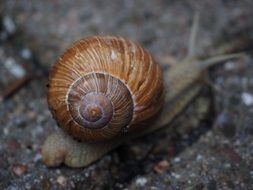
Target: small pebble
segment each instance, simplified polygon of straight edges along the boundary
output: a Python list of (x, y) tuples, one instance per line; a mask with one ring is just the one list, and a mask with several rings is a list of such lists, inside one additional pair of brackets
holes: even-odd
[(174, 157), (174, 162), (177, 163), (181, 162), (181, 158), (177, 157), (175, 159)]
[(34, 156), (33, 161), (36, 162), (40, 161), (42, 157), (40, 153), (38, 153)]
[(16, 164), (18, 165), (14, 165), (12, 168), (12, 170), (16, 175), (20, 176), (27, 172), (28, 169), (26, 165), (20, 164)]
[(25, 183), (25, 189), (31, 189), (32, 188), (32, 184), (30, 183)]
[(234, 70), (236, 67), (236, 62), (232, 61), (228, 61), (225, 65), (224, 63), (224, 69), (227, 70)]
[(231, 168), (231, 164), (229, 163), (225, 163), (224, 166), (226, 168)]
[(168, 169), (170, 165), (168, 161), (167, 160), (163, 160), (159, 162), (153, 167), (155, 168), (153, 168), (155, 172), (159, 174), (163, 173)]
[(67, 178), (64, 176), (58, 176), (56, 181), (57, 181), (58, 184), (64, 187), (65, 186), (67, 185)]
[(136, 179), (136, 185), (140, 186), (144, 186), (147, 182), (148, 180), (144, 177), (140, 177)]
[(8, 16), (5, 16), (3, 19), (3, 25), (5, 29), (7, 32), (7, 33), (12, 34), (16, 31), (16, 26), (12, 18)]
[(203, 160), (203, 156), (199, 154), (198, 154), (196, 158), (197, 161)]
[(3, 134), (7, 136), (9, 133), (9, 128), (7, 127), (6, 126), (3, 130)]
[(243, 92), (241, 96), (242, 99), (245, 105), (249, 106), (253, 104), (253, 95), (249, 93), (245, 92)]
[(116, 183), (115, 186), (115, 188), (122, 189), (123, 189), (124, 185), (119, 183)]
[(231, 138), (235, 136), (236, 132), (237, 128), (236, 130), (236, 125), (234, 124), (233, 119), (230, 114), (226, 112), (221, 112), (223, 113), (220, 113), (216, 119), (215, 124), (215, 128), (222, 133), (222, 135), (228, 138)]
[(36, 113), (34, 111), (30, 111), (27, 113), (27, 117), (30, 119), (35, 119), (36, 117)]
[(5, 66), (11, 74), (18, 78), (20, 78), (24, 77), (26, 73), (24, 68), (18, 64), (16, 62), (13, 58), (7, 58), (5, 64)]
[(61, 174), (61, 170), (60, 169), (56, 169), (55, 171), (57, 174)]
[(171, 174), (174, 178), (179, 179), (182, 177), (178, 174), (173, 172)]
[(32, 56), (32, 52), (29, 50), (31, 49), (25, 48), (23, 49), (22, 49), (20, 53), (22, 58), (26, 59), (30, 59)]

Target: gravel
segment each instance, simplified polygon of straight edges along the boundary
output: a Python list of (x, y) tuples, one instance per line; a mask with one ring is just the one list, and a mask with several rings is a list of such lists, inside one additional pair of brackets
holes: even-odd
[[(149, 1), (141, 0), (137, 2), (132, 0), (110, 1), (51, 1), (22, 1), (8, 0), (1, 3), (0, 23), (0, 94), (12, 83), (24, 75), (32, 73), (39, 73), (40, 77), (34, 78), (13, 95), (0, 104), (0, 189), (153, 189), (206, 189), (210, 190), (221, 189), (253, 189), (253, 109), (252, 105), (253, 87), (253, 67), (252, 50), (245, 58), (227, 62), (223, 68), (219, 66), (211, 70), (212, 89), (204, 87), (199, 97), (172, 123), (170, 128), (127, 143), (118, 148), (87, 168), (73, 169), (65, 166), (49, 169), (41, 161), (41, 146), (47, 136), (57, 129), (56, 123), (52, 118), (47, 106), (46, 96), (47, 72), (61, 52), (74, 41), (89, 35), (119, 35), (138, 41), (150, 51), (158, 61), (170, 54), (179, 60), (186, 56), (190, 28), (195, 10), (201, 10), (201, 19), (197, 43), (197, 53), (201, 55), (212, 54), (220, 44), (240, 39), (246, 39), (252, 43), (253, 25), (253, 3), (249, 1), (211, 1), (207, 0), (177, 1), (159, 1), (155, 0)], [(245, 50), (250, 47), (236, 46), (236, 50)]]

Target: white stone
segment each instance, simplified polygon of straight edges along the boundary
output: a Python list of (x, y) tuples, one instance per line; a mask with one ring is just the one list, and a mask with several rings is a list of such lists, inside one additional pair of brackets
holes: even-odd
[(26, 73), (24, 68), (18, 64), (16, 62), (13, 58), (7, 58), (5, 64), (5, 66), (11, 74), (18, 78), (23, 78), (21, 77), (25, 76)]
[(174, 178), (178, 179), (182, 178), (180, 177), (182, 176), (176, 173), (172, 172), (171, 174)]
[(27, 48), (25, 48), (20, 51), (22, 52), (20, 52), (22, 57), (26, 59), (30, 59), (32, 56), (32, 52)]
[(224, 66), (225, 69), (228, 70), (234, 70), (236, 67), (236, 63), (232, 61), (228, 61)]
[(177, 157), (175, 159), (174, 157), (174, 162), (177, 163), (181, 162), (181, 158)]
[(203, 159), (203, 156), (199, 154), (198, 154), (196, 158), (197, 161), (199, 161)]
[(9, 34), (13, 34), (16, 30), (16, 27), (14, 22), (11, 17), (7, 16), (6, 15), (3, 19), (3, 24), (6, 30)]
[(144, 177), (140, 177), (136, 179), (136, 184), (139, 186), (143, 186), (147, 183), (147, 179)]
[(242, 100), (244, 103), (244, 104), (248, 106), (253, 105), (253, 98), (252, 94), (245, 92), (244, 91), (241, 95)]
[(39, 161), (42, 159), (42, 155), (38, 153), (34, 156), (33, 160), (34, 162), (38, 162)]
[(3, 130), (4, 135), (6, 135), (6, 137), (9, 133), (9, 128), (7, 127), (6, 126)]

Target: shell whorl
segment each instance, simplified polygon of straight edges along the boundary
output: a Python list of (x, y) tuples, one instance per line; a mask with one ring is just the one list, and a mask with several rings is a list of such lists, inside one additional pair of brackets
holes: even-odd
[(152, 58), (148, 52), (137, 44), (123, 38), (113, 37), (91, 37), (83, 39), (77, 42), (64, 53), (53, 66), (49, 81), (48, 102), (53, 115), (60, 127), (79, 140), (98, 141), (110, 139), (136, 127), (136, 124), (145, 121), (156, 114), (161, 108), (163, 97), (162, 73), (159, 66)]

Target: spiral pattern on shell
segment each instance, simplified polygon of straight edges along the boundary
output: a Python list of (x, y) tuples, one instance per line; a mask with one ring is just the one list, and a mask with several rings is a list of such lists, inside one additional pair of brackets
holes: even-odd
[(153, 59), (149, 53), (139, 45), (123, 38), (107, 36), (105, 37), (88, 37), (77, 42), (63, 53), (53, 67), (51, 72), (49, 81), (48, 100), (50, 109), (59, 126), (71, 135), (79, 140), (96, 141), (100, 141), (112, 138), (135, 128), (141, 123), (147, 120), (159, 112), (163, 99), (163, 92), (162, 73), (160, 67)]

